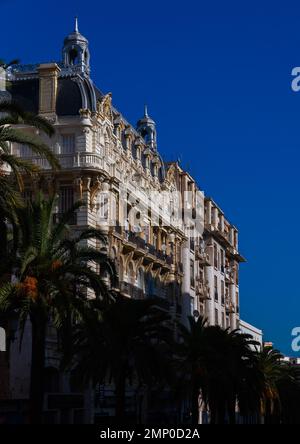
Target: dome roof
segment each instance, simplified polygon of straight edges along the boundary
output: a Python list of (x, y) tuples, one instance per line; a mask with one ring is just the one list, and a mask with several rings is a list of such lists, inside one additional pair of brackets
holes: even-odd
[(138, 120), (137, 124), (138, 128), (139, 126), (150, 125), (155, 125), (155, 122), (148, 114), (147, 106), (145, 104), (144, 115), (141, 119)]
[(79, 32), (78, 27), (78, 19), (79, 18), (75, 17), (75, 22), (74, 31), (67, 36), (64, 40), (64, 44), (66, 44), (72, 42), (77, 42), (88, 43), (88, 40)]
[(64, 44), (71, 42), (75, 42), (74, 41), (78, 42), (87, 43), (88, 41), (81, 33), (77, 32), (73, 31), (75, 32), (70, 33), (64, 40)]

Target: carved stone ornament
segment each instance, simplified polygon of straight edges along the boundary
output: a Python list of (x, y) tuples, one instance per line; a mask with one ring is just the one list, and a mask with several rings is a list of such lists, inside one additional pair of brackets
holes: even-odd
[(101, 188), (102, 182), (99, 178), (100, 177), (97, 177), (90, 190), (90, 207), (92, 211), (95, 205), (95, 199), (98, 192)]
[(171, 165), (167, 172), (166, 177), (166, 182), (167, 180), (170, 184), (175, 182), (175, 169), (174, 165)]
[(78, 193), (80, 201), (81, 199), (82, 201), (83, 193), (83, 182), (82, 178), (78, 178), (74, 180), (75, 191)]
[(113, 121), (112, 104), (112, 95), (111, 93), (107, 93), (100, 101), (97, 102), (97, 112), (101, 114), (107, 118), (111, 121)]

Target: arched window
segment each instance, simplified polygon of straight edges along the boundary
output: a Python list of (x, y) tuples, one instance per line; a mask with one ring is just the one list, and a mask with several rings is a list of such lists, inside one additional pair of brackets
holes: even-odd
[(129, 282), (133, 285), (135, 282), (135, 277), (133, 264), (134, 263), (130, 262), (128, 268), (128, 272)]
[(139, 268), (137, 278), (137, 282), (138, 288), (144, 291), (145, 289), (144, 272), (142, 268)]

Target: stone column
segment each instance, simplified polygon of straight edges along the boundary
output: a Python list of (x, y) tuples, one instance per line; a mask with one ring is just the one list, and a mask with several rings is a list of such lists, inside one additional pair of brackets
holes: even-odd
[(205, 220), (207, 224), (211, 224), (212, 218), (212, 205), (211, 201), (207, 201), (205, 209), (206, 210), (205, 219)]
[(218, 226), (218, 210), (215, 206), (212, 210), (212, 226), (213, 224), (214, 228), (217, 228)]
[(229, 237), (229, 241), (231, 244), (232, 246), (234, 243), (234, 228), (232, 227), (230, 228)]
[(224, 216), (222, 213), (220, 216), (220, 228), (223, 233), (224, 231)]

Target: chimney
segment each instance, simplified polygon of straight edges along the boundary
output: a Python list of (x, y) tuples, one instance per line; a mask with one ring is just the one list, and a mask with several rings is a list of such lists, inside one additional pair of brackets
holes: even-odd
[(57, 82), (58, 76), (60, 69), (56, 63), (48, 63), (39, 65), (38, 69), (39, 77), (39, 114), (44, 117), (47, 117), (52, 119), (56, 119), (56, 109), (57, 87)]

